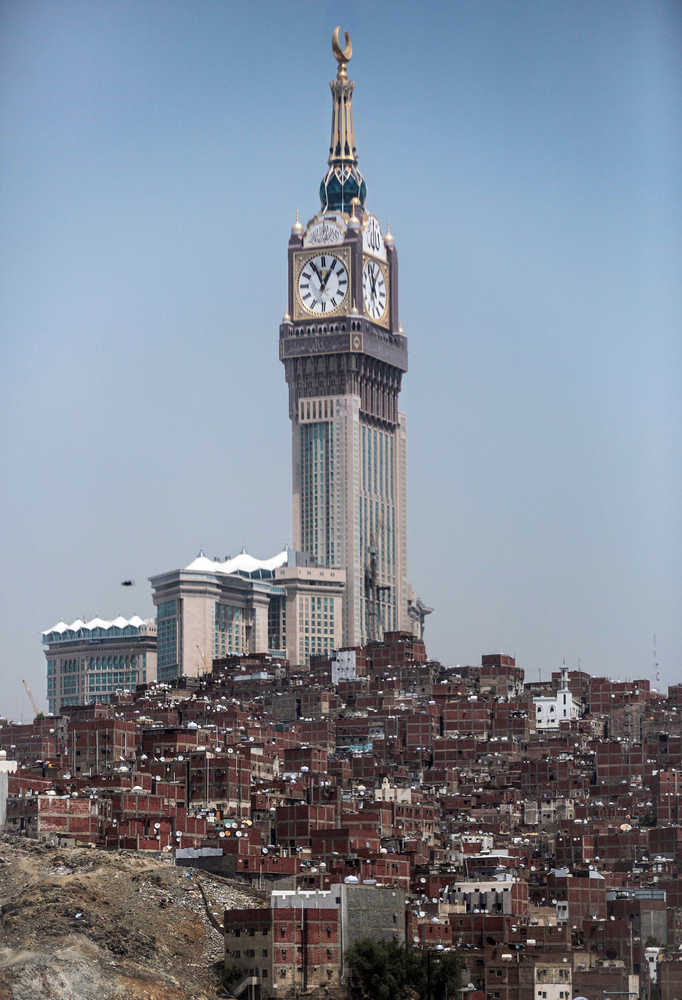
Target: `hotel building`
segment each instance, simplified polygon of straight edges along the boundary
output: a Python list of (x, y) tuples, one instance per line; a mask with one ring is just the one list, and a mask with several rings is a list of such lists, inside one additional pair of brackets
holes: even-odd
[(51, 714), (59, 714), (63, 706), (109, 701), (116, 690), (133, 689), (138, 684), (156, 680), (156, 622), (134, 616), (129, 619), (118, 617), (111, 621), (95, 618), (86, 622), (79, 619), (68, 625), (62, 621), (42, 632), (42, 638), (47, 664), (47, 683), (48, 709)]
[(166, 682), (183, 675), (196, 675), (210, 671), (214, 658), (263, 652), (286, 659), (293, 664), (308, 664), (311, 654), (327, 655), (342, 644), (342, 607), (345, 579), (344, 570), (296, 563), (295, 553), (285, 550), (269, 559), (259, 560), (245, 552), (224, 560), (211, 559), (201, 553), (187, 567), (151, 577), (153, 600), (157, 610), (158, 652), (158, 680)]

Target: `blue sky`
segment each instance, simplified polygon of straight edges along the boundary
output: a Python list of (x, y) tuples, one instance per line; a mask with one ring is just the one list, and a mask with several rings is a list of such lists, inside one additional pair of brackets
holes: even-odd
[(408, 417), (409, 578), (435, 610), (426, 628), (429, 651), (447, 663), (478, 662), (482, 651), (511, 651), (532, 679), (565, 661), (610, 676), (652, 676), (652, 634), (656, 632), (663, 684), (682, 677), (681, 127), (681, 8), (676, 2), (575, 2), (345, 3), (284, 3), (64, 2), (7, 2), (0, 9), (1, 190), (0, 334), (5, 575), (2, 583), (3, 712), (30, 717), (20, 678), (45, 702), (40, 631), (60, 619), (153, 612), (147, 576), (188, 563), (201, 546), (212, 556), (247, 549), (264, 558), (290, 540), (290, 441), (284, 373), (277, 359), (277, 328), (285, 306), (286, 244), (297, 207), (305, 220), (314, 214), (329, 141), (332, 28), (339, 22), (352, 34), (356, 138), (371, 211), (391, 223), (400, 256), (401, 321), (409, 337), (410, 368), (400, 402)]

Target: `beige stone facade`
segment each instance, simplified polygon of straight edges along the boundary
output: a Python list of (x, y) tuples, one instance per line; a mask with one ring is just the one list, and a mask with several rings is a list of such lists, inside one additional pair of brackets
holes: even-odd
[(369, 546), (375, 544), (378, 556), (378, 581), (384, 589), (378, 598), (378, 631), (411, 631), (413, 625), (407, 614), (406, 451), (406, 418), (400, 413), (397, 425), (380, 425), (364, 416), (359, 395), (299, 398), (297, 414), (292, 421), (292, 534), (294, 549), (311, 555), (320, 566), (333, 566), (345, 572), (346, 586), (343, 608), (342, 646), (363, 645), (370, 637), (365, 581)]
[(182, 675), (197, 675), (210, 671), (214, 658), (251, 653), (269, 653), (285, 657), (292, 664), (308, 664), (311, 654), (328, 655), (341, 644), (345, 574), (344, 570), (294, 565), (294, 556), (285, 552), (271, 560), (260, 562), (246, 555), (222, 562), (208, 559), (202, 555), (184, 569), (152, 577), (153, 598), (157, 611), (158, 643), (158, 679), (165, 682)]
[(308, 664), (311, 655), (329, 655), (343, 643), (343, 603), (346, 575), (344, 570), (304, 566), (287, 566), (275, 570), (275, 581), (286, 593), (284, 606), (286, 618), (283, 629), (286, 639), (286, 655), (291, 664)]

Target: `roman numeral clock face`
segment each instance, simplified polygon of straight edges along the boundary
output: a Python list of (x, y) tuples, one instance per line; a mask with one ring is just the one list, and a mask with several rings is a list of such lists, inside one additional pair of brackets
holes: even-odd
[(298, 279), (298, 295), (301, 303), (307, 311), (316, 315), (326, 314), (337, 311), (343, 304), (348, 292), (348, 274), (345, 264), (338, 256), (328, 253), (322, 253), (308, 259), (300, 271)]
[(386, 282), (381, 266), (376, 261), (367, 260), (363, 269), (363, 299), (364, 309), (367, 315), (376, 320), (381, 320), (385, 313), (387, 305)]

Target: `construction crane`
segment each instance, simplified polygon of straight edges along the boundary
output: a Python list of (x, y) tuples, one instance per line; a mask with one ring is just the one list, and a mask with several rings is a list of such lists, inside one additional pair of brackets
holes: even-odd
[(408, 603), (408, 617), (417, 624), (418, 633), (418, 637), (423, 640), (424, 636), (425, 620), (426, 616), (433, 612), (433, 608), (426, 606), (421, 598), (417, 597)]
[(379, 617), (381, 595), (391, 590), (390, 585), (378, 583), (378, 568), (377, 564), (378, 550), (376, 538), (381, 535), (384, 521), (384, 514), (382, 510), (376, 532), (372, 531), (367, 549), (367, 555), (365, 567), (365, 585), (366, 619), (367, 641), (371, 642), (378, 641), (378, 632), (377, 625)]
[(28, 697), (32, 706), (34, 713), (34, 717), (39, 714), (39, 710), (28, 684), (26, 680), (22, 680), (25, 689)]

